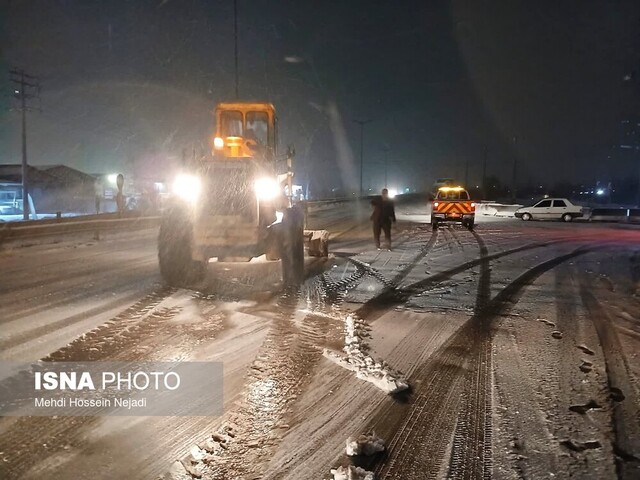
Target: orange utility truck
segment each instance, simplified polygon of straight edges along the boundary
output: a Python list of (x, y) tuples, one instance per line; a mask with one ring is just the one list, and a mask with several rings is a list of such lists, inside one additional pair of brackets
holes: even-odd
[(431, 222), (433, 229), (437, 229), (440, 224), (453, 222), (458, 223), (470, 230), (474, 229), (475, 217), (475, 203), (473, 202), (467, 190), (459, 186), (452, 187), (446, 186), (439, 188), (432, 203)]

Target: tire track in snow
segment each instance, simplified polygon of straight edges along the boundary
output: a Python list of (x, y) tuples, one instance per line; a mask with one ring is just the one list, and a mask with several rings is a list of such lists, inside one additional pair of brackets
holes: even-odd
[[(222, 326), (213, 315), (205, 315), (204, 321), (182, 325), (170, 324), (171, 319), (179, 312), (179, 308), (157, 309), (164, 300), (178, 290), (171, 288), (162, 288), (144, 297), (112, 319), (78, 338), (42, 359), (46, 362), (53, 361), (162, 361), (163, 346), (141, 348), (140, 341), (155, 336), (166, 335), (168, 347), (172, 352), (175, 348), (182, 351), (194, 346), (199, 340), (215, 336)], [(99, 417), (23, 417), (6, 421), (0, 441), (0, 449), (11, 461), (0, 463), (0, 478), (20, 478), (33, 467), (68, 448), (80, 452), (93, 447), (82, 438), (101, 421)], [(184, 422), (169, 435), (162, 437), (156, 445), (159, 450), (171, 449), (182, 430), (190, 428), (197, 417)], [(12, 382), (11, 377), (3, 382)], [(158, 467), (150, 464), (149, 468)]]
[(437, 284), (449, 279), (456, 275), (479, 265), (484, 261), (490, 261), (525, 251), (539, 248), (543, 248), (551, 244), (549, 243), (534, 243), (518, 247), (493, 254), (487, 255), (486, 259), (478, 258), (471, 260), (439, 273), (427, 277), (402, 288), (394, 289), (385, 289), (377, 295), (366, 302), (362, 306), (356, 310), (355, 314), (360, 318), (371, 320), (378, 318), (388, 311), (396, 306), (404, 303), (413, 296), (422, 294)]
[[(458, 235), (457, 235), (455, 227), (451, 225), (447, 225), (447, 228), (451, 235), (453, 239), (456, 243), (460, 249), (460, 251), (464, 251), (464, 247)], [(471, 233), (475, 233), (473, 230)]]
[[(27, 316), (34, 315), (49, 311), (54, 308), (66, 306), (72, 303), (86, 299), (87, 296), (95, 293), (94, 285), (88, 281), (88, 277), (71, 273), (58, 278), (50, 284), (42, 283), (34, 292), (30, 289), (19, 295), (11, 295), (4, 298), (4, 290), (1, 296), (3, 308), (7, 311), (0, 318), (0, 324), (22, 319)], [(101, 273), (100, 280), (106, 287), (99, 293), (111, 293), (114, 284), (116, 287), (140, 284), (141, 274), (153, 281), (157, 274), (157, 260), (153, 258), (143, 258), (128, 263), (125, 271), (114, 269)], [(55, 289), (48, 290), (54, 285)]]
[[(463, 351), (468, 345), (474, 341), (473, 335), (464, 336), (458, 336), (459, 344), (449, 345), (452, 353), (448, 366), (452, 366), (443, 373), (439, 368), (433, 368), (430, 381), (424, 380), (424, 383), (431, 383), (439, 379), (443, 382), (443, 375), (447, 375), (450, 381), (444, 381), (445, 384), (450, 384), (454, 387), (449, 390), (447, 397), (448, 401), (441, 404), (444, 408), (430, 416), (434, 422), (444, 426), (455, 424), (456, 404), (459, 400), (461, 389), (460, 374), (456, 369), (456, 362), (464, 357), (457, 352)], [(418, 282), (407, 287), (409, 295), (428, 287), (434, 282), (441, 281), (460, 272), (479, 264), (477, 259), (447, 271), (429, 278), (429, 282)], [(526, 250), (545, 246), (545, 244), (532, 244), (489, 256), (489, 259), (497, 258)], [(419, 261), (420, 257), (429, 253), (438, 238), (434, 234), (423, 248), (415, 262)], [(390, 303), (382, 302), (378, 307), (378, 314), (380, 306), (385, 312), (394, 307), (399, 301)], [(444, 458), (450, 437), (442, 443), (439, 457)], [(384, 293), (371, 300), (375, 304), (381, 298), (397, 289), (385, 289)], [(442, 394), (434, 390), (428, 390), (435, 402)], [(488, 283), (486, 288), (481, 289), (482, 294), (480, 298), (488, 298), (489, 290)], [(411, 265), (400, 274), (407, 275), (412, 267)], [(463, 363), (458, 363), (457, 369), (463, 368)], [(403, 415), (399, 415), (397, 424), (402, 420)], [(403, 408), (407, 405), (398, 405)], [(390, 296), (396, 300), (398, 297)], [(397, 410), (394, 405), (392, 410)], [(419, 420), (419, 415), (414, 418)], [(432, 403), (428, 401), (424, 405)], [(386, 437), (391, 438), (392, 434)], [(421, 475), (416, 478), (423, 478)], [(372, 318), (368, 316), (364, 319)]]
[[(288, 289), (277, 300), (278, 315), (274, 318), (270, 331), (249, 371), (245, 389), (239, 404), (228, 416), (227, 424), (232, 426), (233, 437), (226, 446), (226, 450), (203, 467), (203, 473), (218, 478), (259, 478), (286, 431), (286, 422), (290, 410), (306, 384), (310, 381), (312, 370), (322, 357), (322, 344), (333, 328), (326, 316), (313, 314), (299, 314), (299, 303), (304, 292), (299, 289)], [(302, 288), (317, 289), (317, 285), (313, 284)], [(228, 431), (223, 428), (218, 435), (227, 435)], [(319, 302), (316, 309), (321, 310)]]
[[(490, 355), (491, 325), (494, 318), (506, 314), (519, 300), (527, 287), (533, 283), (540, 275), (565, 261), (587, 252), (584, 248), (555, 257), (528, 270), (507, 286), (483, 307), (431, 357), (411, 378), (421, 380), (413, 396), (408, 417), (402, 405), (386, 405), (375, 417), (379, 419), (369, 427), (379, 433), (384, 433), (393, 438), (389, 444), (390, 462), (377, 466), (376, 473), (383, 478), (419, 479), (426, 478), (437, 478), (441, 473), (446, 450), (453, 433), (454, 445), (451, 453), (452, 469), (449, 473), (452, 478), (489, 478), (491, 474), (490, 450), (491, 430), (487, 427), (491, 412), (487, 407), (490, 401), (488, 383), (491, 377), (487, 357), (487, 347)], [(461, 419), (464, 424), (459, 425), (458, 440), (455, 440), (456, 416), (458, 401), (462, 407)], [(478, 299), (480, 304), (486, 293), (486, 285), (479, 289)], [(463, 384), (464, 375), (470, 375), (473, 381), (469, 386)], [(487, 254), (482, 261), (488, 263), (493, 256)], [(469, 436), (463, 435), (463, 428), (468, 430)]]
[[(78, 262), (77, 258), (74, 258), (73, 254), (77, 254), (77, 249), (62, 252), (61, 256), (65, 259), (44, 263), (37, 266), (39, 273), (37, 276), (32, 276), (33, 280), (24, 283), (20, 283), (2, 286), (2, 294), (8, 294), (31, 289), (35, 289), (51, 283), (60, 280), (61, 274), (69, 265), (77, 269), (73, 276), (74, 280), (83, 282), (95, 275), (95, 264), (101, 264), (101, 274), (106, 274), (112, 272), (116, 272), (123, 267), (118, 264), (109, 263), (108, 259), (113, 256), (113, 251), (87, 252), (81, 257), (82, 261)], [(141, 249), (141, 245), (127, 246), (120, 245), (118, 249), (118, 254), (129, 253), (138, 253)], [(20, 274), (26, 268), (22, 267), (9, 270), (2, 273), (8, 278), (12, 278)], [(156, 259), (155, 256), (146, 255), (141, 258), (136, 258), (137, 263), (146, 261), (150, 258)], [(38, 255), (37, 251), (34, 255)]]
[[(393, 439), (389, 445), (389, 452), (397, 452), (388, 464), (378, 466), (376, 473), (380, 473), (382, 477), (414, 479), (422, 478), (420, 472), (426, 473), (426, 478), (437, 478), (443, 470), (440, 462), (431, 463), (426, 470), (422, 459), (430, 457), (444, 459), (451, 440), (459, 403), (463, 400), (463, 412), (468, 412), (467, 418), (476, 408), (464, 408), (470, 399), (480, 398), (480, 402), (485, 408), (486, 398), (479, 395), (484, 378), (477, 375), (470, 375), (476, 395), (462, 384), (464, 369), (468, 361), (464, 351), (474, 344), (477, 334), (469, 321), (462, 329), (446, 342), (444, 351), (437, 362), (428, 361), (424, 364), (431, 367), (426, 371), (422, 368), (414, 375), (420, 382), (414, 403), (403, 410), (409, 409), (408, 415), (398, 412), (397, 419), (391, 424), (402, 422), (402, 428), (393, 435)], [(490, 273), (487, 248), (482, 239), (477, 233), (471, 232), (479, 247), (481, 272), (476, 299), (476, 312), (485, 307), (490, 295)], [(457, 465), (464, 466), (467, 459), (465, 454), (473, 442), (483, 447), (485, 437), (478, 438), (477, 432), (461, 428), (459, 423), (453, 439), (452, 458), (458, 460)], [(437, 382), (442, 388), (425, 388), (425, 385), (431, 385)], [(485, 353), (485, 349), (478, 347), (478, 352)], [(443, 435), (435, 435), (431, 432), (439, 432)], [(470, 374), (474, 371), (473, 366), (469, 370)], [(469, 442), (467, 435), (473, 435)], [(468, 418), (464, 426), (471, 422)], [(437, 351), (433, 357), (439, 356)]]
[(116, 338), (123, 338), (131, 335), (133, 329), (146, 319), (161, 302), (177, 291), (177, 289), (164, 287), (147, 295), (112, 319), (76, 339), (66, 346), (61, 348), (47, 356), (42, 360), (59, 362), (70, 361), (94, 361), (112, 357), (114, 352), (105, 348), (114, 344), (106, 345)]
[(348, 259), (355, 265), (365, 271), (365, 273), (380, 281), (384, 286), (383, 290), (373, 298), (383, 297), (397, 290), (399, 285), (411, 272), (415, 266), (431, 252), (438, 240), (438, 231), (432, 231), (425, 245), (421, 247), (419, 251), (409, 263), (404, 267), (390, 280), (386, 279), (383, 274), (373, 267), (355, 259)]
[[(471, 352), (470, 367), (465, 379), (462, 401), (462, 409), (458, 417), (452, 445), (449, 470), (449, 477), (457, 479), (480, 478), (487, 479), (491, 478), (491, 440), (492, 432), (491, 415), (492, 407), (490, 382), (492, 369), (490, 319), (480, 315), (476, 330), (479, 335)], [(489, 304), (491, 293), (491, 271), (487, 248), (481, 237), (474, 230), (472, 233), (478, 244), (480, 251), (480, 274), (474, 310), (474, 316), (484, 311)]]
[[(430, 252), (437, 240), (437, 232), (432, 232), (425, 245), (421, 247), (417, 255), (399, 272), (390, 280), (385, 277), (379, 270), (372, 266), (353, 257), (347, 257), (346, 260), (355, 266), (356, 271), (345, 279), (334, 282), (327, 282), (328, 275), (323, 274), (323, 281), (325, 290), (337, 298), (335, 291), (342, 290), (344, 295), (347, 291), (356, 287), (365, 275), (367, 275), (379, 281), (382, 285), (388, 289), (395, 289), (398, 285), (411, 271), (417, 264), (422, 259)], [(410, 238), (404, 234), (401, 241), (397, 242), (397, 246), (404, 245)]]
[(613, 409), (613, 417), (615, 437), (613, 441), (613, 448), (616, 455), (616, 465), (617, 475), (620, 480), (629, 480), (638, 478), (640, 474), (640, 407), (635, 388), (630, 378), (628, 363), (616, 332), (615, 326), (606, 309), (597, 299), (592, 292), (593, 286), (589, 284), (588, 278), (583, 275), (580, 279), (580, 294), (583, 304), (589, 313), (594, 325), (604, 354), (605, 364)]

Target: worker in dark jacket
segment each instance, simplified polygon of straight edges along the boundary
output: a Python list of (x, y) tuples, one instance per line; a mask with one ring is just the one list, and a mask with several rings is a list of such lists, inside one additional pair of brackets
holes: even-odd
[(382, 195), (376, 197), (370, 202), (373, 207), (373, 212), (370, 218), (373, 222), (374, 240), (377, 248), (381, 249), (380, 240), (381, 231), (384, 231), (386, 241), (388, 250), (391, 250), (391, 224), (396, 222), (394, 203), (389, 197), (387, 188), (382, 190)]

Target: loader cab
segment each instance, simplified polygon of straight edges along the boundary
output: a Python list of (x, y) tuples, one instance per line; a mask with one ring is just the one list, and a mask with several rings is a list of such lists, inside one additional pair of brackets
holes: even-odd
[(251, 103), (238, 102), (234, 103), (219, 103), (215, 110), (216, 130), (213, 142), (213, 157), (219, 160), (230, 159), (253, 158), (268, 162), (273, 162), (277, 152), (277, 129), (275, 109), (271, 103)]

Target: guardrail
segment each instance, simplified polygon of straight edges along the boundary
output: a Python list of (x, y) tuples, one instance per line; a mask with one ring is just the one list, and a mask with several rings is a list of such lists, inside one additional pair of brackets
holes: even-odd
[(640, 223), (640, 209), (610, 208), (592, 208), (588, 220), (590, 221), (634, 223)]
[[(136, 213), (128, 212), (124, 214), (112, 213), (95, 214), (71, 217), (48, 218), (44, 219), (0, 223), (0, 244), (11, 241), (52, 236), (78, 234), (92, 232), (97, 236), (104, 233), (142, 230), (159, 226), (161, 216), (142, 216)], [(359, 198), (343, 198), (337, 199), (303, 202), (308, 212), (312, 213), (330, 209), (339, 204), (351, 201), (359, 200)]]
[(0, 227), (0, 243), (29, 238), (40, 238), (50, 236), (77, 234), (88, 232), (92, 232), (98, 235), (104, 232), (134, 231), (157, 227), (160, 222), (160, 216), (119, 216), (115, 214), (102, 214), (83, 217), (77, 217), (54, 219), (32, 220), (20, 222), (5, 222)]

